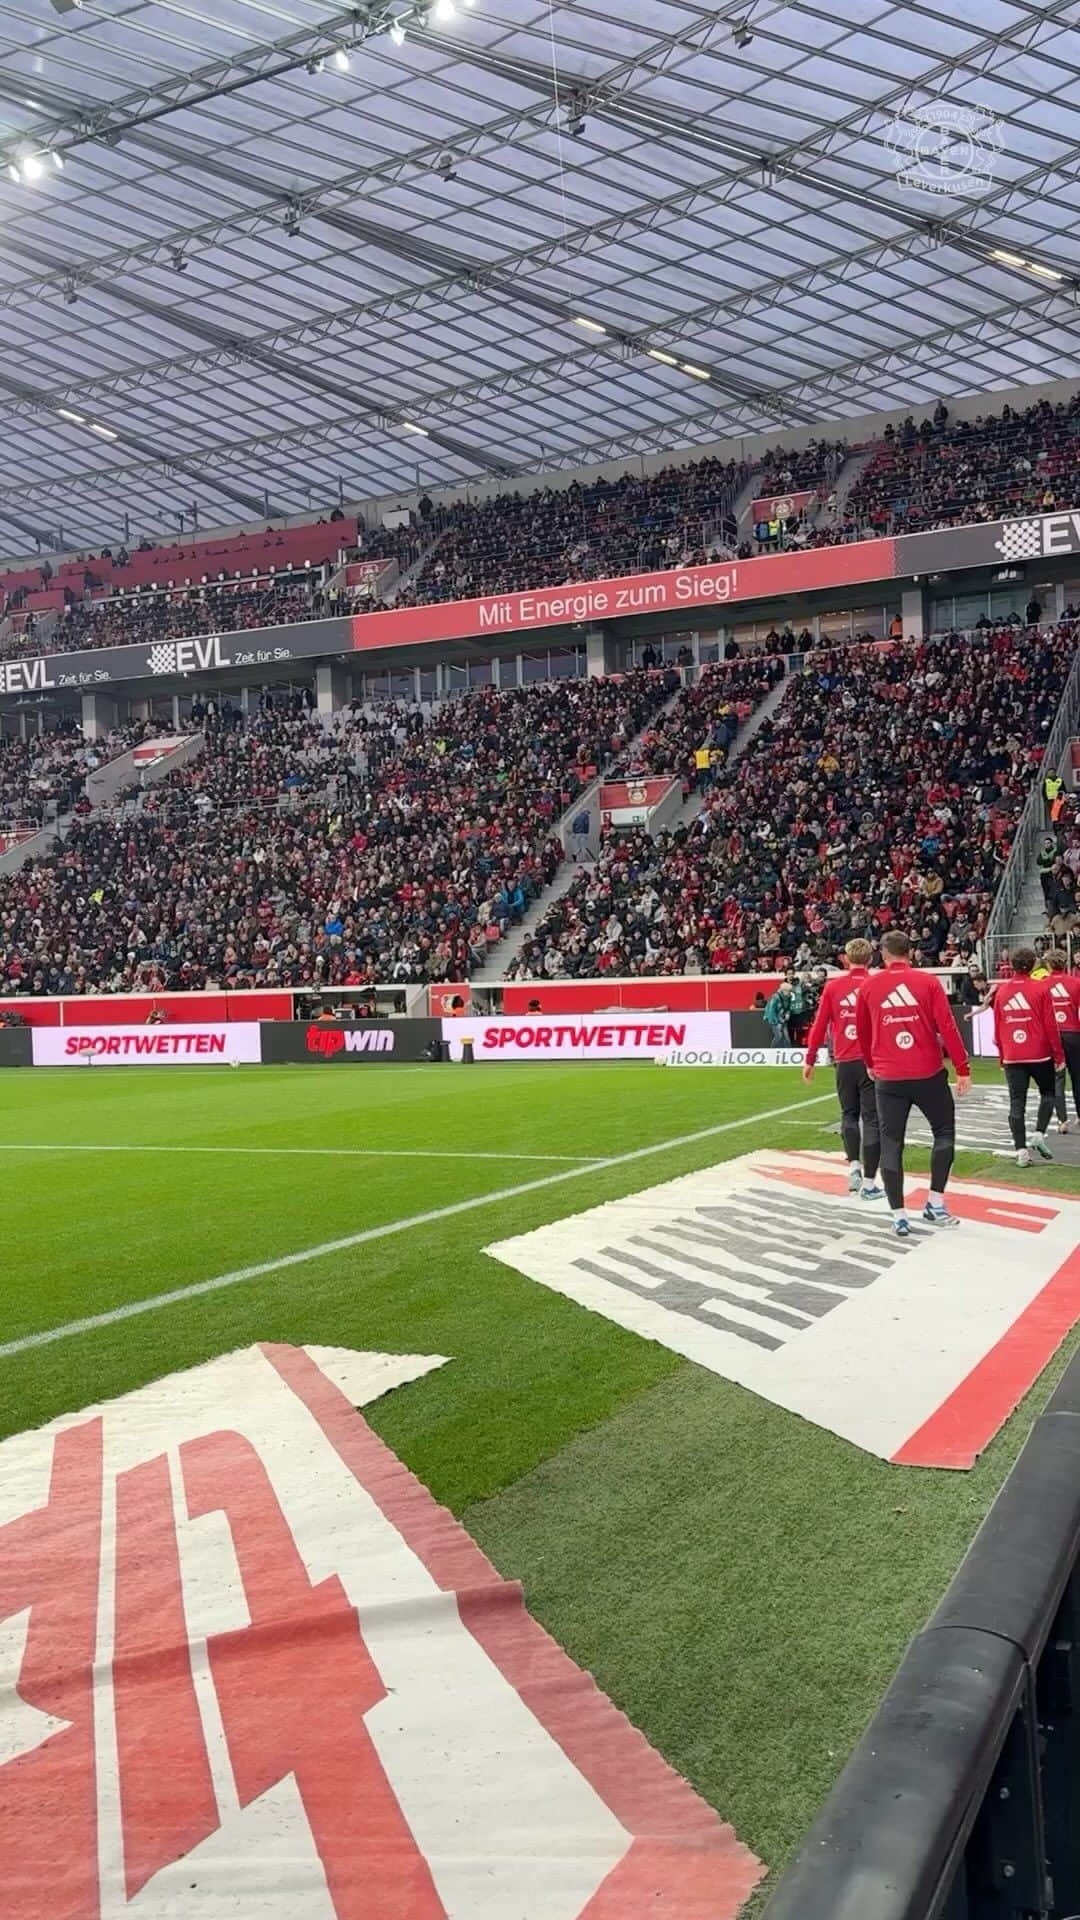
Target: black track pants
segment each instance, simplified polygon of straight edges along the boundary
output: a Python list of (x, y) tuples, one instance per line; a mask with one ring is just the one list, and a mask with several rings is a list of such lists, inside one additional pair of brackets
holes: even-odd
[(841, 1113), (841, 1127), (844, 1149), (849, 1162), (859, 1162), (868, 1183), (874, 1180), (880, 1164), (880, 1132), (874, 1086), (862, 1060), (839, 1062), (835, 1068), (837, 1090)]
[(1048, 1060), (1005, 1065), (1005, 1075), (1010, 1097), (1008, 1118), (1010, 1131), (1014, 1146), (1021, 1151), (1027, 1146), (1026, 1121), (1026, 1104), (1029, 1085), (1034, 1082), (1040, 1094), (1036, 1126), (1037, 1133), (1044, 1134), (1054, 1112), (1055, 1094), (1055, 1073), (1053, 1062)]
[(881, 1163), (882, 1177), (890, 1207), (895, 1211), (903, 1207), (903, 1151), (908, 1118), (913, 1106), (921, 1112), (931, 1129), (933, 1138), (930, 1181), (931, 1190), (939, 1194), (944, 1192), (955, 1154), (955, 1104), (946, 1071), (928, 1077), (908, 1080), (876, 1081), (875, 1088), (881, 1138)]

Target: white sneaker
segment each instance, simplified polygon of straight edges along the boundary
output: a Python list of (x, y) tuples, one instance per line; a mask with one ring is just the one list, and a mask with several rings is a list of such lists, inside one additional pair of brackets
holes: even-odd
[(863, 1180), (862, 1169), (856, 1162), (849, 1166), (848, 1184), (850, 1192), (856, 1193), (860, 1191)]
[(1033, 1163), (1031, 1154), (1027, 1147), (1018, 1151), (1016, 1155), (1016, 1166), (1023, 1168), (1030, 1168)]

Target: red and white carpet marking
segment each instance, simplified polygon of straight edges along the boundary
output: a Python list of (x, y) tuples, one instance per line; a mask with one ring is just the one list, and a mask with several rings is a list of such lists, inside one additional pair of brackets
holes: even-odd
[(254, 1347), (0, 1444), (0, 1842), (6, 1911), (26, 1920), (519, 1920), (728, 1920), (760, 1876), (759, 1864), (528, 1616), (519, 1589), (501, 1579), (466, 1534), (376, 1437), (354, 1407), (443, 1363), (435, 1359)]
[[(863, 1203), (848, 1195), (846, 1173), (831, 1154), (760, 1152), (737, 1158), (489, 1247), (487, 1252), (535, 1280), (884, 1458), (911, 1465), (968, 1468), (1027, 1391), (1080, 1314), (1080, 1201), (1062, 1195), (966, 1181), (950, 1184), (950, 1205), (964, 1225), (945, 1235), (916, 1221), (910, 1242), (895, 1241), (885, 1203)], [(925, 1183), (910, 1181), (907, 1198), (914, 1215), (927, 1198)]]

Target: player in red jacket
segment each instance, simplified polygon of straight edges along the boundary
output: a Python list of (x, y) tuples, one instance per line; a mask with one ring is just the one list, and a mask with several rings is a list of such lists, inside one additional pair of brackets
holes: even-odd
[(1019, 947), (1011, 955), (1012, 976), (997, 984), (992, 1005), (996, 1048), (1004, 1069), (1010, 1095), (1009, 1124), (1019, 1166), (1032, 1165), (1026, 1131), (1026, 1103), (1029, 1084), (1033, 1080), (1039, 1092), (1038, 1113), (1030, 1144), (1042, 1159), (1052, 1159), (1044, 1137), (1054, 1110), (1056, 1070), (1064, 1071), (1065, 1057), (1047, 978), (1030, 978), (1038, 959), (1033, 948)]
[(945, 1207), (944, 1194), (955, 1153), (955, 1107), (943, 1058), (947, 1054), (956, 1070), (958, 1094), (965, 1095), (970, 1087), (970, 1069), (966, 1051), (942, 985), (935, 974), (916, 971), (910, 964), (910, 939), (898, 930), (886, 933), (880, 942), (884, 972), (872, 975), (861, 988), (856, 1006), (856, 1027), (860, 1051), (874, 1080), (881, 1134), (882, 1176), (897, 1235), (906, 1238), (911, 1232), (904, 1205), (903, 1151), (908, 1118), (913, 1105), (925, 1116), (933, 1136), (929, 1197), (922, 1217), (930, 1223), (951, 1228), (959, 1224)]
[[(1047, 982), (1057, 1027), (1060, 1034), (1071, 1084), (1076, 1115), (1080, 1121), (1080, 979), (1068, 972), (1067, 955), (1058, 948), (1046, 953), (1044, 963), (1050, 971)], [(1055, 1098), (1059, 1132), (1068, 1132), (1068, 1125), (1063, 1072), (1056, 1075)]]
[(807, 1038), (803, 1078), (808, 1084), (813, 1079), (817, 1057), (829, 1033), (841, 1114), (841, 1133), (849, 1164), (849, 1188), (865, 1199), (881, 1199), (884, 1190), (875, 1182), (880, 1160), (880, 1135), (874, 1087), (859, 1048), (855, 1022), (855, 1009), (860, 987), (868, 978), (872, 949), (868, 941), (853, 938), (845, 947), (848, 972), (827, 979)]

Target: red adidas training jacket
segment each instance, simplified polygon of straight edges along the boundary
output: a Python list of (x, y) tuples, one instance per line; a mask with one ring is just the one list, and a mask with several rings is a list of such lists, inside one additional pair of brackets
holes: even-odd
[(855, 1022), (855, 1009), (860, 987), (869, 977), (868, 968), (852, 967), (844, 975), (829, 977), (824, 986), (806, 1042), (806, 1064), (813, 1067), (830, 1029), (833, 1059), (838, 1064), (862, 1059)]
[(995, 990), (993, 1008), (995, 1042), (1000, 1060), (1006, 1065), (1035, 1063), (1052, 1059), (1056, 1068), (1064, 1068), (1064, 1053), (1047, 979), (1035, 980), (1023, 975), (1015, 975), (999, 984)]
[(1080, 980), (1074, 975), (1054, 971), (1046, 979), (1054, 1012), (1056, 1025), (1062, 1034), (1080, 1032)]
[(946, 1053), (960, 1078), (968, 1076), (970, 1069), (964, 1045), (940, 980), (932, 973), (919, 971), (906, 964), (899, 964), (869, 976), (859, 993), (856, 1009), (856, 1026), (861, 1056), (876, 1079), (887, 1081), (927, 1078), (941, 1072)]

